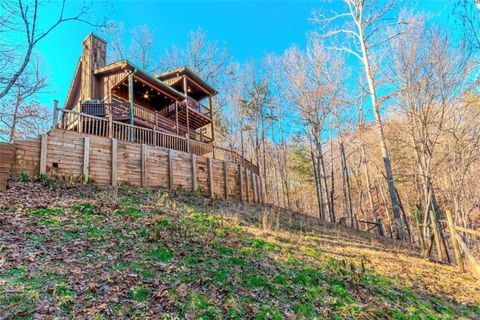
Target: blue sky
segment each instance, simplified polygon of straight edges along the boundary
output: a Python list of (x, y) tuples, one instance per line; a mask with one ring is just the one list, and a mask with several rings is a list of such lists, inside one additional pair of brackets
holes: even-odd
[[(315, 28), (308, 20), (313, 9), (324, 8), (333, 10), (338, 8), (338, 1), (268, 1), (111, 1), (106, 5), (102, 3), (95, 4), (95, 13), (99, 16), (106, 16), (112, 20), (124, 23), (126, 31), (137, 25), (145, 24), (155, 33), (155, 51), (159, 58), (165, 50), (173, 45), (183, 46), (187, 39), (187, 35), (190, 30), (201, 28), (205, 31), (209, 40), (215, 40), (227, 46), (231, 55), (239, 62), (252, 59), (260, 59), (266, 53), (272, 52), (280, 54), (294, 43), (302, 47), (305, 42), (307, 33)], [(78, 23), (65, 23), (51, 34), (38, 45), (37, 51), (43, 58), (49, 79), (49, 93), (42, 94), (41, 103), (48, 104), (55, 98), (60, 100), (62, 106), (81, 51), (81, 42), (89, 32), (98, 32), (93, 27)], [(418, 9), (439, 15), (436, 19), (448, 21), (450, 10), (446, 5), (449, 0), (439, 1), (419, 1)], [(42, 23), (53, 21), (58, 13), (58, 5), (48, 5), (42, 13)], [(79, 2), (73, 2), (72, 6), (78, 5)]]
[[(155, 50), (159, 57), (165, 50), (173, 45), (184, 46), (189, 31), (200, 28), (206, 32), (208, 39), (218, 41), (228, 47), (231, 55), (238, 61), (259, 58), (265, 53), (270, 52), (280, 53), (294, 43), (301, 45), (305, 42), (306, 34), (312, 27), (307, 20), (312, 9), (318, 5), (318, 1), (275, 2), (271, 1), (253, 2), (229, 1), (225, 2), (215, 1), (174, 1), (114, 1), (107, 9), (103, 5), (96, 6), (96, 9), (110, 11), (109, 18), (118, 22), (124, 22), (126, 32), (135, 25), (146, 24), (155, 34)], [(77, 23), (69, 23), (63, 25), (42, 42), (36, 49), (42, 56), (48, 70), (50, 89), (53, 93), (43, 94), (42, 103), (50, 103), (53, 98), (59, 99), (61, 104), (65, 99), (81, 49), (81, 42), (90, 31), (97, 31), (90, 26)], [(47, 13), (52, 20), (55, 16), (54, 9)]]

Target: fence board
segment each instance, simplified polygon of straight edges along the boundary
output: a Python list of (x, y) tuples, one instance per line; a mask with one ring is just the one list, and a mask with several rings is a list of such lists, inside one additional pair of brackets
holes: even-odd
[[(117, 185), (125, 184), (132, 185), (169, 188), (173, 190), (178, 189), (197, 190), (207, 196), (222, 198), (232, 198), (258, 202), (260, 198), (259, 178), (254, 172), (244, 169), (241, 164), (232, 163), (226, 160), (220, 160), (160, 147), (155, 147), (146, 143), (141, 144), (79, 132), (54, 128), (42, 139), (40, 138), (16, 141), (13, 148), (13, 156), (9, 156), (4, 150), (0, 150), (0, 164), (1, 174), (8, 175), (3, 168), (2, 161), (5, 157), (11, 159), (12, 164), (8, 172), (17, 173), (23, 171), (36, 176), (42, 167), (44, 173), (61, 175), (78, 176), (84, 175), (92, 178), (94, 183)], [(82, 131), (91, 131), (95, 129), (89, 125), (92, 119), (83, 120), (82, 125)], [(59, 123), (59, 127), (66, 126), (66, 123)]]

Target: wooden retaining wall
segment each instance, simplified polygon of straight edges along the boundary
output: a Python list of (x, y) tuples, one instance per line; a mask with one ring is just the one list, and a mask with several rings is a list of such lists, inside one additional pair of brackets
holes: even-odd
[(7, 181), (10, 175), (11, 168), (12, 164), (12, 160), (15, 156), (15, 148), (14, 144), (0, 143), (0, 190), (4, 190), (6, 187)]
[(17, 141), (13, 144), (0, 144), (0, 187), (4, 176), (5, 181), (9, 174), (18, 174), (25, 172), (32, 176), (36, 176), (41, 173), (63, 176), (87, 176), (93, 179), (94, 183), (106, 185), (126, 185), (167, 188), (173, 190), (179, 189), (194, 190), (211, 197), (235, 199), (250, 202), (263, 203), (265, 198), (262, 178), (237, 164), (215, 159), (189, 154), (184, 152), (127, 142), (70, 131), (55, 129), (36, 139)]

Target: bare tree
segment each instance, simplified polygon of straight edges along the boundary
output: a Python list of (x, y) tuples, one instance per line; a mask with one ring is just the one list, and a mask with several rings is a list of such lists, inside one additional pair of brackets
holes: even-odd
[(212, 102), (214, 106), (214, 120), (217, 130), (215, 136), (217, 141), (222, 139), (226, 140), (225, 135), (217, 128), (225, 128), (223, 116), (224, 117), (223, 109), (227, 107), (228, 100), (226, 94), (229, 88), (228, 76), (229, 68), (232, 62), (226, 47), (218, 42), (209, 40), (203, 30), (199, 29), (188, 33), (188, 40), (185, 47), (173, 46), (167, 50), (159, 62), (159, 66), (161, 70), (168, 70), (177, 68), (181, 66), (186, 66), (196, 73), (209, 84), (216, 88), (219, 94), (212, 98)]
[(46, 86), (46, 77), (40, 71), (39, 63), (36, 59), (30, 62), (29, 67), (17, 80), (11, 90), (9, 95), (0, 101), (1, 108), (0, 115), (0, 137), (4, 140), (11, 142), (16, 138), (26, 137), (35, 135), (45, 130), (47, 121), (52, 120), (46, 108), (40, 105), (37, 100), (39, 94)]
[(312, 159), (317, 176), (316, 183), (320, 218), (325, 219), (323, 204), (326, 203), (330, 221), (335, 221), (333, 210), (333, 204), (328, 194), (328, 182), (324, 156), (322, 136), (326, 120), (338, 108), (341, 99), (342, 81), (343, 77), (339, 76), (343, 67), (342, 58), (328, 53), (320, 42), (312, 39), (304, 52), (295, 47), (285, 51), (283, 68), (285, 75), (284, 91), (287, 98), (291, 99), (293, 104), (298, 107), (300, 115), (306, 128), (306, 132), (315, 147)]
[(273, 146), (273, 160), (276, 165), (273, 173), (274, 177), (272, 185), (277, 194), (278, 201), (280, 204), (280, 194), (279, 189), (282, 188), (284, 207), (290, 208), (291, 204), (291, 187), (289, 177), (288, 154), (289, 156), (288, 141), (288, 137), (291, 133), (287, 130), (291, 127), (286, 124), (292, 120), (292, 116), (293, 110), (289, 100), (284, 97), (284, 74), (279, 66), (282, 66), (282, 57), (272, 55), (268, 55), (265, 59), (263, 67), (267, 69), (266, 73), (270, 83), (271, 95), (272, 93), (269, 109), (269, 118), (275, 121), (275, 123), (272, 122), (270, 128), (271, 131), (270, 136)]
[[(42, 14), (42, 2), (38, 0), (6, 0), (1, 3), (0, 6), (2, 12), (0, 20), (0, 33), (2, 37), (0, 41), (0, 79), (0, 99), (6, 96), (27, 68), (34, 52), (35, 47), (54, 30), (66, 22), (73, 21), (85, 23), (94, 26), (99, 26), (100, 24), (93, 22), (91, 15), (92, 11), (93, 2), (84, 2), (80, 4), (77, 12), (70, 15), (66, 15), (67, 7), (67, 1), (63, 0), (58, 7), (58, 14), (55, 20), (48, 22)], [(40, 23), (47, 25), (44, 29), (41, 29)], [(20, 37), (12, 37), (19, 33), (23, 35)], [(9, 42), (12, 38), (17, 39), (13, 43)]]
[(480, 50), (480, 0), (456, 0), (454, 11), (455, 15), (458, 19), (463, 31), (464, 38), (471, 49), (476, 50)]
[[(472, 70), (467, 56), (463, 54), (463, 50), (455, 48), (448, 36), (444, 32), (433, 29), (426, 29), (419, 21), (423, 21), (423, 17), (417, 17), (405, 32), (392, 43), (391, 57), (392, 73), (399, 88), (396, 106), (404, 114), (407, 124), (412, 148), (415, 154), (416, 166), (416, 180), (419, 185), (421, 204), (424, 214), (424, 225), (429, 219), (431, 210), (436, 214), (432, 217), (438, 220), (440, 216), (440, 210), (434, 186), (438, 171), (448, 154), (441, 154), (439, 149), (447, 132), (455, 131), (452, 120), (454, 115), (454, 110), (459, 103), (458, 94), (468, 89), (471, 84), (468, 75)], [(443, 254), (439, 253), (440, 259)]]
[(209, 41), (204, 31), (200, 29), (196, 29), (188, 34), (188, 39), (187, 44), (184, 48), (174, 46), (166, 51), (160, 62), (161, 67), (163, 70), (176, 68), (180, 66), (187, 66), (202, 77), (206, 82), (219, 89), (222, 89), (226, 71), (230, 61), (230, 59), (227, 48), (216, 41)]
[[(109, 51), (109, 60), (116, 61), (127, 59), (132, 61), (137, 64), (141, 68), (149, 72), (155, 72), (159, 70), (159, 66), (153, 63), (154, 59), (153, 45), (155, 37), (153, 32), (145, 25), (134, 26), (130, 31), (130, 37), (126, 36), (123, 23), (109, 22), (102, 30), (103, 36), (108, 39)], [(129, 42), (125, 40), (129, 38)]]
[[(396, 226), (396, 238), (403, 239), (403, 224), (397, 195), (392, 167), (386, 141), (380, 109), (382, 103), (392, 96), (387, 94), (381, 96), (379, 88), (385, 80), (381, 78), (381, 68), (382, 56), (378, 54), (380, 48), (401, 33), (397, 32), (385, 32), (405, 23), (398, 20), (393, 12), (395, 7), (393, 0), (386, 4), (373, 0), (344, 0), (347, 12), (329, 17), (316, 14), (312, 20), (328, 30), (318, 35), (323, 38), (334, 37), (344, 37), (340, 45), (335, 44), (330, 48), (347, 52), (358, 59), (363, 68), (368, 87), (371, 105), (379, 137), (379, 141), (393, 214)], [(339, 28), (332, 25), (343, 21), (344, 25)]]

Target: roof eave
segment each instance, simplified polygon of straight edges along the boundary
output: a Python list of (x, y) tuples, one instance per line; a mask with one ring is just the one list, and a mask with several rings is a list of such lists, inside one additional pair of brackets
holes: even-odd
[(136, 66), (132, 63), (127, 60), (122, 60), (115, 63), (110, 64), (104, 67), (94, 70), (94, 75), (102, 75), (107, 74), (114, 71), (121, 70), (126, 69), (124, 70), (129, 70), (133, 72), (140, 73), (146, 78), (155, 84), (159, 85), (159, 86), (182, 100), (186, 98), (184, 94), (178, 91), (166, 84), (162, 81), (154, 77), (144, 70)]
[(178, 73), (179, 75), (183, 75), (187, 74), (192, 77), (195, 81), (200, 83), (205, 86), (205, 90), (206, 88), (210, 93), (213, 96), (219, 93), (216, 89), (209, 84), (194, 72), (192, 70), (185, 66), (184, 66), (172, 70), (160, 73), (156, 75), (155, 74), (155, 78), (161, 78), (170, 75)]

